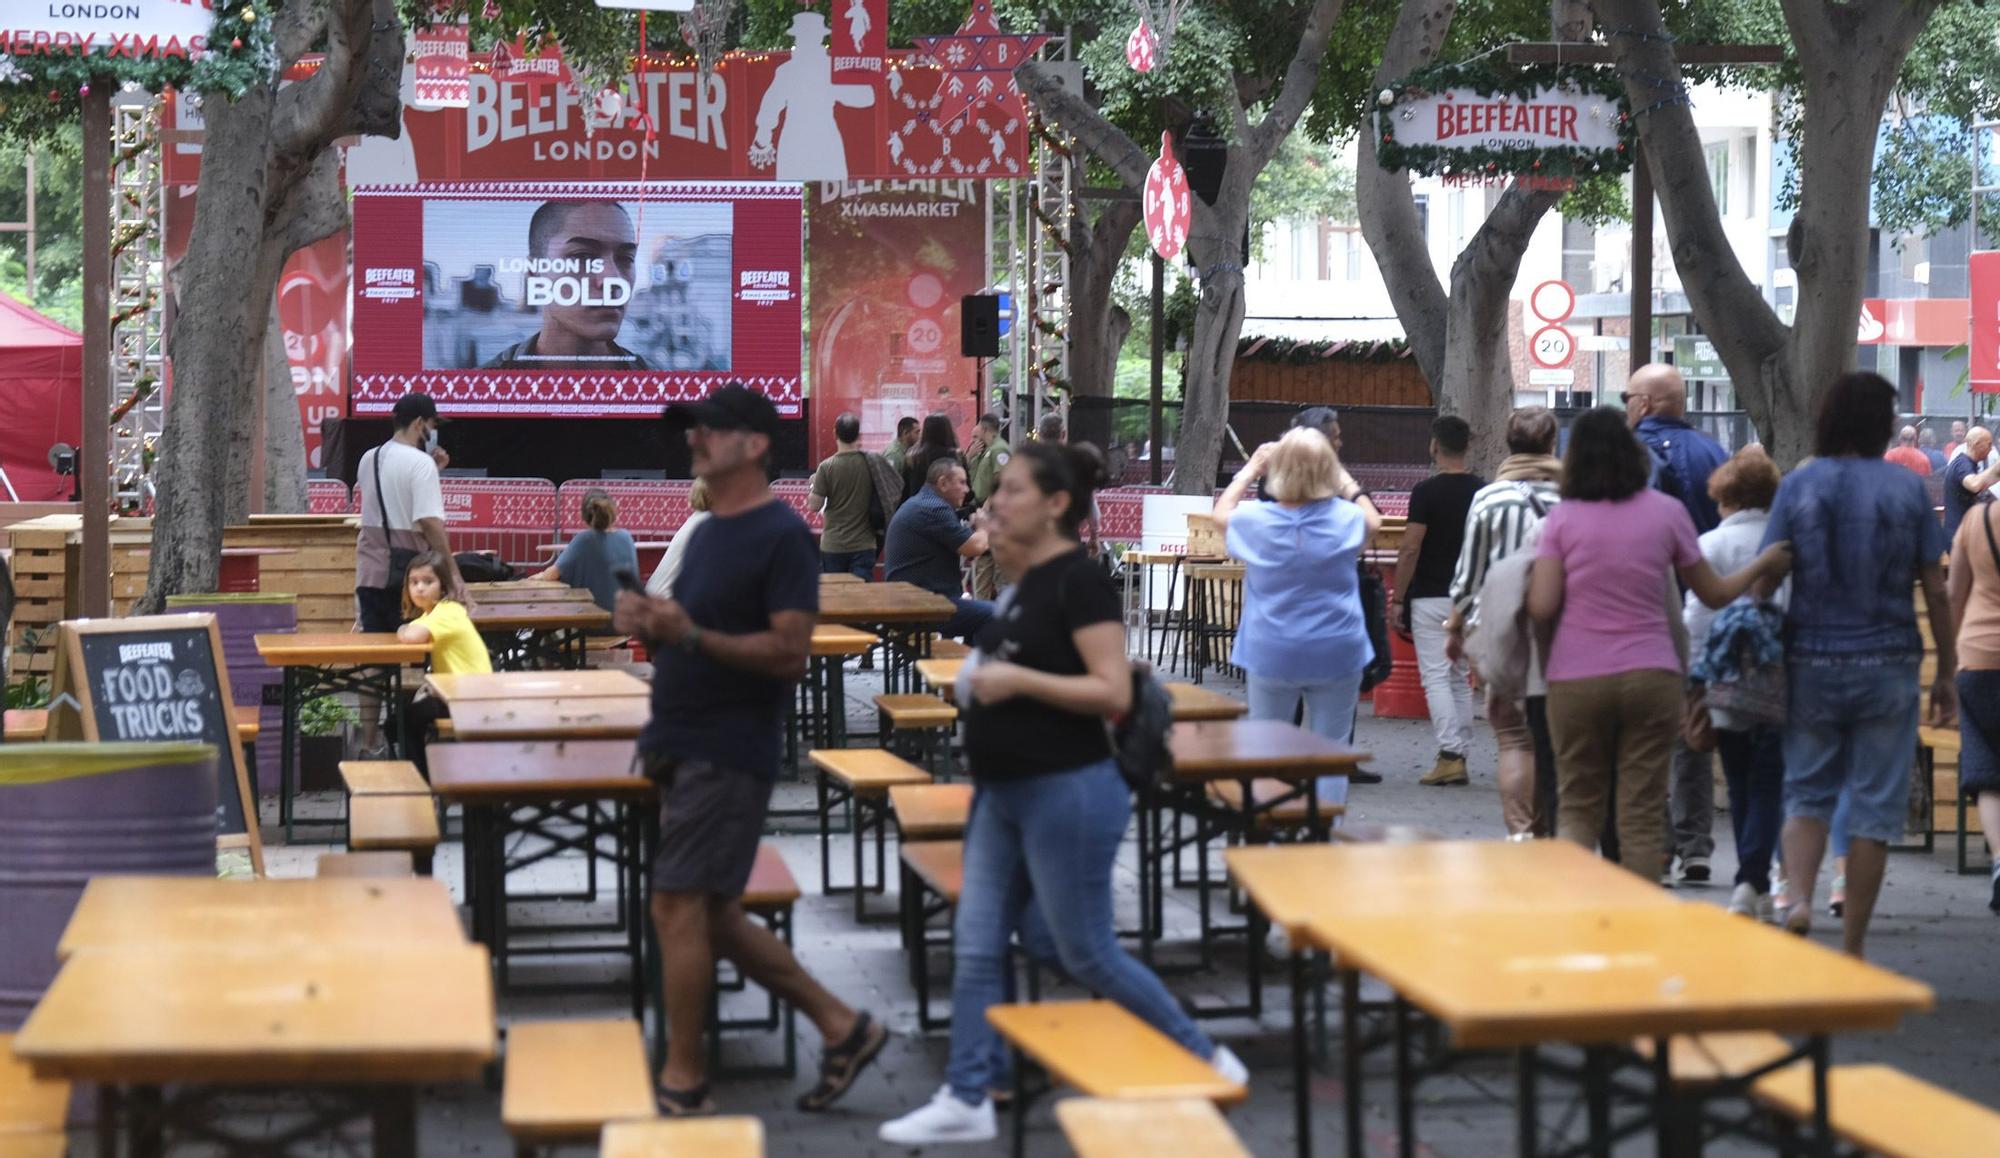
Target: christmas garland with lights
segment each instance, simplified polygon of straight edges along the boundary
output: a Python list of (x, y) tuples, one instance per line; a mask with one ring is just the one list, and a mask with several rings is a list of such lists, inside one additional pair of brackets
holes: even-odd
[(1247, 337), (1239, 340), (1236, 361), (1302, 366), (1322, 362), (1337, 362), (1357, 364), (1388, 364), (1414, 357), (1408, 343), (1402, 339), (1370, 340), (1299, 340), (1281, 337)]
[[(1433, 176), (1470, 176), (1506, 174), (1577, 178), (1626, 172), (1633, 164), (1639, 144), (1637, 130), (1623, 86), (1612, 71), (1582, 66), (1539, 65), (1499, 68), (1485, 60), (1440, 64), (1417, 71), (1376, 94), (1377, 162), (1388, 171), (1405, 170)], [(1426, 144), (1404, 144), (1395, 137), (1396, 123), (1415, 114), (1404, 102), (1449, 89), (1470, 89), (1484, 97), (1510, 97), (1528, 101), (1550, 88), (1600, 98), (1604, 104), (1592, 107), (1592, 118), (1615, 117), (1618, 142), (1614, 150), (1578, 147), (1536, 148), (1463, 148)]]
[(254, 86), (274, 81), (281, 66), (273, 34), (274, 0), (229, 0), (217, 6), (203, 51), (170, 56), (130, 56), (99, 51), (84, 54), (8, 55), (0, 69), (0, 113), (7, 103), (39, 100), (59, 115), (73, 115), (75, 100), (88, 94), (91, 84), (107, 84), (127, 92), (142, 90), (154, 93), (170, 88), (237, 99)]

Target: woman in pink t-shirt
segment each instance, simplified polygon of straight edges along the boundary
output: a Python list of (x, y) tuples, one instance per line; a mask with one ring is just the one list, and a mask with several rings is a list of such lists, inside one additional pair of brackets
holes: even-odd
[(1721, 577), (1702, 559), (1692, 519), (1680, 502), (1649, 488), (1652, 458), (1628, 429), (1624, 411), (1600, 406), (1574, 423), (1564, 466), (1563, 502), (1552, 509), (1542, 526), (1527, 603), (1534, 620), (1554, 630), (1546, 671), (1549, 684), (1547, 714), (1558, 763), (1558, 836), (1595, 848), (1615, 784), (1618, 862), (1655, 881), (1667, 866), (1666, 824), (1669, 764), (1684, 702), (1684, 660), (1675, 636), (1681, 605), (1674, 575), (1710, 607), (1724, 607), (1766, 574), (1779, 575), (1790, 565), (1788, 548), (1776, 544), (1739, 572)]

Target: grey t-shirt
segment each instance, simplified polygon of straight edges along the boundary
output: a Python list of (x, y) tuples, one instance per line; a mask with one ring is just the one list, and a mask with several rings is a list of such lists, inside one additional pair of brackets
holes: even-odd
[(636, 575), (638, 566), (635, 542), (629, 532), (617, 529), (601, 532), (590, 528), (577, 533), (557, 559), (556, 566), (562, 580), (572, 586), (589, 588), (595, 603), (606, 610), (613, 609), (619, 589), (617, 572), (623, 570)]

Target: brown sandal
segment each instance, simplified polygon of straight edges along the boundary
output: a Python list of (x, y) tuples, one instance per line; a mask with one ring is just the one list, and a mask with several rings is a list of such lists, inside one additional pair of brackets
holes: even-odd
[(705, 1082), (695, 1088), (686, 1090), (674, 1090), (662, 1085), (655, 1085), (656, 1106), (661, 1116), (667, 1118), (698, 1117), (714, 1115), (718, 1109), (710, 1098), (710, 1085)]
[(822, 1058), (820, 1078), (816, 1085), (798, 1099), (797, 1106), (801, 1111), (816, 1112), (828, 1109), (848, 1091), (861, 1073), (879, 1054), (888, 1041), (887, 1030), (875, 1022), (871, 1015), (865, 1011), (860, 1013), (852, 1030), (842, 1042), (826, 1050)]

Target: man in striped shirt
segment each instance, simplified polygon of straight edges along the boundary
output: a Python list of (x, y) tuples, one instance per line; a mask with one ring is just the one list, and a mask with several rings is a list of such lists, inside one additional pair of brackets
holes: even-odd
[[(1521, 549), (1551, 507), (1560, 501), (1561, 462), (1553, 456), (1559, 426), (1548, 409), (1538, 406), (1519, 409), (1510, 417), (1506, 437), (1510, 453), (1496, 472), (1496, 481), (1475, 494), (1467, 518), (1464, 540), (1450, 589), (1452, 611), (1447, 624), (1447, 654), (1456, 662), (1462, 655), (1466, 625), (1477, 614), (1479, 598), (1492, 565)], [(1497, 774), (1504, 819), (1510, 838), (1553, 835), (1555, 814), (1555, 768), (1544, 708), (1545, 688), (1539, 661), (1531, 666), (1528, 694), (1523, 700), (1503, 700), (1489, 694), (1486, 711), (1500, 750)]]

